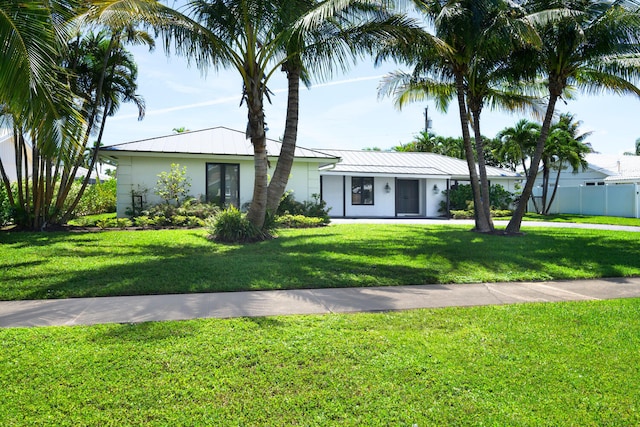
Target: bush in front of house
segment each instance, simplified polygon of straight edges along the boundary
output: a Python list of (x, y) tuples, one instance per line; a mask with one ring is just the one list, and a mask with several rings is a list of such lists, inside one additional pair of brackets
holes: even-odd
[(9, 201), (9, 198), (4, 184), (0, 184), (0, 226), (4, 226), (13, 222), (14, 209)]
[[(116, 211), (116, 199), (117, 183), (116, 179), (109, 179), (104, 181), (88, 185), (73, 212), (75, 217), (79, 217), (104, 213), (111, 213)], [(70, 191), (70, 195), (67, 199), (71, 201), (75, 199), (75, 195), (79, 192), (82, 184), (81, 180), (75, 180)]]
[(302, 215), (306, 217), (319, 218), (322, 220), (322, 224), (328, 224), (330, 221), (329, 213), (330, 209), (326, 207), (326, 202), (320, 198), (320, 194), (312, 194), (312, 200), (301, 202), (296, 201), (292, 191), (287, 191), (283, 196), (276, 212), (276, 217), (280, 217), (286, 215)]
[(285, 214), (275, 218), (275, 226), (279, 228), (309, 228), (318, 227), (322, 226), (326, 224), (322, 218), (303, 216), (305, 215), (297, 215)]
[[(450, 213), (452, 219), (474, 219), (474, 210), (451, 210)], [(513, 214), (511, 210), (491, 210), (491, 216), (500, 218), (509, 217)]]
[(266, 240), (272, 237), (270, 233), (266, 231), (257, 229), (246, 217), (247, 216), (234, 206), (231, 206), (215, 216), (207, 220), (206, 225), (210, 237), (217, 242), (232, 243), (249, 243), (259, 241)]
[[(444, 199), (440, 203), (440, 207), (439, 212), (447, 214), (447, 196), (449, 199), (449, 214), (455, 219), (461, 219), (463, 216), (467, 218), (474, 218), (473, 190), (470, 184), (461, 184), (443, 191)], [(514, 202), (514, 195), (499, 184), (495, 184), (490, 187), (489, 193), (491, 202), (492, 216), (494, 211), (510, 211), (511, 206)], [(506, 216), (502, 214), (499, 216)]]

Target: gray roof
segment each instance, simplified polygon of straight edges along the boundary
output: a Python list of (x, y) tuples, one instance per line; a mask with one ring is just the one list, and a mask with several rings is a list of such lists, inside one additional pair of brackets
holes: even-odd
[(604, 180), (608, 182), (613, 182), (640, 181), (640, 156), (624, 155), (610, 155), (595, 153), (590, 153), (585, 156), (585, 160), (589, 163), (589, 168), (593, 170), (607, 175)]
[[(246, 138), (245, 133), (243, 132), (223, 127), (217, 127), (198, 131), (192, 131), (154, 138), (101, 147), (100, 151), (104, 153), (125, 152), (154, 153), (197, 154), (239, 156), (253, 156), (253, 147), (250, 140)], [(337, 160), (332, 156), (318, 151), (297, 147), (295, 153), (295, 158), (321, 159), (325, 161), (333, 161)], [(269, 155), (276, 156), (280, 155), (281, 142), (267, 138), (267, 151)]]
[[(357, 151), (335, 150), (321, 150), (322, 152), (343, 159), (333, 167), (327, 168), (323, 172), (336, 174), (351, 173), (364, 173), (398, 175), (442, 176), (457, 177), (468, 177), (469, 173), (466, 161), (433, 153), (401, 152)], [(487, 167), (487, 173), (490, 178), (501, 177), (521, 177), (517, 173), (504, 169), (493, 167)]]

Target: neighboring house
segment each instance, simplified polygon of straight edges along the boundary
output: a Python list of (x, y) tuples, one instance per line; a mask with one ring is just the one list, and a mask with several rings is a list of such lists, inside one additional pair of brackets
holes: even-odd
[[(100, 148), (100, 156), (117, 164), (117, 215), (122, 216), (135, 205), (139, 207), (143, 204), (156, 204), (162, 201), (154, 192), (160, 172), (169, 172), (172, 162), (186, 168), (186, 174), (191, 180), (190, 195), (204, 200), (225, 204), (232, 204), (239, 207), (250, 201), (253, 195), (254, 179), (254, 169), (253, 146), (244, 133), (223, 127), (182, 133), (161, 137), (103, 147)], [(303, 148), (297, 147), (287, 189), (293, 192), (294, 198), (299, 201), (312, 200), (312, 195), (321, 193), (319, 168), (338, 161), (334, 156)], [(280, 150), (281, 142), (267, 139), (267, 148), (270, 163), (269, 174), (273, 173)]]
[[(640, 218), (640, 156), (631, 156), (623, 155), (617, 156), (591, 153), (584, 156), (588, 164), (587, 169), (574, 174), (568, 169), (561, 172), (556, 196), (551, 206), (550, 213), (566, 213), (590, 215), (602, 215)], [(534, 197), (540, 197), (542, 193), (542, 178), (540, 173), (536, 180), (534, 190)], [(552, 171), (549, 186), (549, 198), (556, 181), (555, 171)], [(530, 202), (530, 211), (532, 206)]]
[[(333, 217), (436, 217), (444, 215), (439, 211), (441, 202), (447, 202), (443, 191), (459, 184), (469, 184), (469, 175), (467, 161), (431, 153), (326, 150), (320, 150), (324, 153), (341, 158), (340, 162), (323, 167), (320, 171), (322, 183), (322, 197), (331, 209), (329, 213)], [(521, 179), (520, 175), (511, 171), (493, 167), (487, 167), (490, 185), (499, 184), (509, 191), (514, 192)]]
[[(15, 160), (15, 148), (13, 134), (9, 129), (4, 128), (0, 130), (0, 160), (2, 164), (9, 181), (12, 182), (17, 182), (17, 174)], [(27, 155), (27, 166), (30, 170), (32, 155), (31, 150), (27, 150), (26, 157)]]
[[(15, 157), (15, 147), (13, 135), (8, 129), (4, 128), (0, 130), (0, 160), (10, 182), (17, 182), (17, 175)], [(95, 183), (98, 176), (101, 181), (111, 179), (106, 173), (98, 172), (94, 170), (91, 174), (89, 182), (91, 184)], [(31, 176), (32, 162), (32, 149), (27, 145), (26, 156), (27, 160), (26, 165), (29, 177)], [(81, 178), (86, 176), (87, 168), (79, 167), (75, 178)]]

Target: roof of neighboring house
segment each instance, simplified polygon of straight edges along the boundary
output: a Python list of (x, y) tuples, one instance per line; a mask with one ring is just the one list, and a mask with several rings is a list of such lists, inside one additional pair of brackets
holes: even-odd
[[(216, 127), (209, 129), (179, 133), (171, 135), (101, 147), (100, 152), (140, 152), (155, 153), (208, 154), (236, 156), (254, 156), (253, 147), (250, 140), (246, 138), (245, 133), (224, 127)], [(320, 159), (332, 161), (338, 161), (332, 156), (316, 151), (296, 146), (295, 154), (296, 158)], [(280, 155), (281, 142), (267, 138), (267, 151), (269, 155), (276, 156)]]
[[(423, 175), (459, 177), (469, 177), (469, 172), (466, 160), (457, 159), (433, 153), (411, 152), (350, 151), (343, 150), (320, 150), (325, 153), (343, 159), (334, 166), (327, 167), (323, 172), (336, 173), (365, 173), (399, 175)], [(508, 177), (519, 178), (519, 174), (508, 170), (494, 167), (487, 167), (487, 173), (490, 178), (501, 177)]]
[(640, 181), (640, 156), (620, 155), (619, 156), (594, 153), (590, 153), (585, 156), (585, 160), (589, 163), (589, 168), (593, 170), (607, 175), (604, 180), (607, 182), (617, 182)]

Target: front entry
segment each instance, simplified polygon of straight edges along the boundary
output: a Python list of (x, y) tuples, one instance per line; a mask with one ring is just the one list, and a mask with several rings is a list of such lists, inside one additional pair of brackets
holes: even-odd
[(396, 182), (396, 214), (400, 215), (409, 214), (417, 215), (420, 213), (419, 200), (419, 180), (399, 179)]

